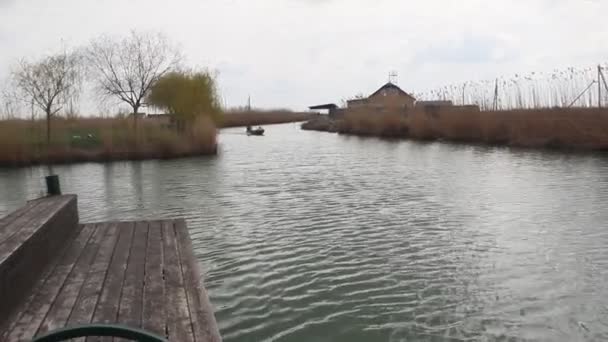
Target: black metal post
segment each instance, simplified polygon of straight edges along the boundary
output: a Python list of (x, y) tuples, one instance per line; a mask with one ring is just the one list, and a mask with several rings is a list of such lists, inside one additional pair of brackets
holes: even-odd
[(57, 195), (61, 195), (61, 190), (60, 186), (59, 177), (58, 175), (51, 175), (45, 177), (46, 181), (47, 191), (47, 195), (52, 196)]

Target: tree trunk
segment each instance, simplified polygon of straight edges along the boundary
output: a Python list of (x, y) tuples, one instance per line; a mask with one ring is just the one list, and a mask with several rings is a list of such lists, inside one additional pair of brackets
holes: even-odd
[(135, 105), (134, 107), (133, 105), (133, 111), (134, 123), (134, 127), (135, 131), (137, 131), (138, 111), (140, 106), (139, 105)]
[(50, 146), (51, 138), (50, 133), (51, 135), (51, 126), (50, 128), (51, 120), (51, 115), (50, 110), (47, 110), (46, 113), (46, 128), (47, 142), (47, 146)]

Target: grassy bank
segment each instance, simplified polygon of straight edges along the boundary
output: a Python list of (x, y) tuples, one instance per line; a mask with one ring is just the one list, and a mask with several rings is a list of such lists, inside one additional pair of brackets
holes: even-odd
[(407, 138), (427, 140), (439, 139), (452, 141), (481, 143), (527, 147), (572, 148), (604, 150), (608, 148), (608, 109), (588, 108), (556, 108), (554, 109), (540, 109), (478, 112), (469, 110), (447, 109), (432, 111), (414, 111), (405, 115), (401, 113), (372, 114), (368, 113), (349, 113), (342, 119), (334, 122), (318, 120), (308, 124), (302, 128), (337, 132), (347, 134), (396, 138)]
[(293, 112), (285, 110), (276, 110), (268, 111), (255, 110), (251, 111), (229, 111), (224, 113), (221, 124), (222, 128), (237, 127), (275, 124), (296, 122), (300, 122), (309, 120), (316, 115), (306, 112)]
[(0, 166), (21, 166), (45, 163), (67, 163), (74, 162), (173, 158), (187, 156), (211, 154), (216, 153), (216, 127), (210, 120), (205, 118), (198, 120), (188, 132), (181, 133), (150, 120), (139, 120), (135, 130), (132, 119), (121, 119), (89, 118), (67, 119), (58, 118), (51, 121), (51, 142), (47, 143), (45, 121), (17, 120), (8, 120), (0, 121)]

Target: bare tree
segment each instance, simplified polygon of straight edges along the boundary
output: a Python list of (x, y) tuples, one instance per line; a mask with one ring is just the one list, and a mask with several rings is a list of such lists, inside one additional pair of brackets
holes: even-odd
[(98, 93), (104, 98), (114, 98), (129, 105), (132, 108), (135, 126), (137, 122), (137, 116), (140, 108), (145, 105), (144, 100), (152, 87), (161, 77), (178, 66), (181, 60), (181, 55), (178, 49), (161, 33), (153, 33), (132, 31), (129, 36), (119, 40), (104, 36), (94, 40), (86, 53), (88, 65), (93, 77), (97, 84)]
[(40, 108), (46, 115), (47, 143), (50, 143), (51, 121), (51, 117), (59, 112), (70, 101), (77, 96), (80, 89), (80, 63), (78, 55), (64, 51), (64, 52), (46, 57), (38, 61), (30, 62), (24, 59), (19, 64), (13, 75), (16, 87), (19, 91), (23, 100)]
[(19, 98), (13, 83), (12, 80), (6, 80), (0, 92), (0, 98), (2, 101), (2, 105), (0, 108), (0, 112), (3, 112), (7, 119), (14, 118), (20, 108), (19, 103)]

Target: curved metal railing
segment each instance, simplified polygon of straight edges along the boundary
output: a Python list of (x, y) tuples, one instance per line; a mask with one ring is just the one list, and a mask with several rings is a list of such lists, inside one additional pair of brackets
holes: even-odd
[(93, 324), (89, 325), (85, 325), (69, 327), (56, 330), (35, 338), (32, 342), (58, 342), (81, 337), (113, 337), (122, 338), (134, 341), (145, 342), (168, 342), (168, 340), (143, 330), (131, 328), (119, 325), (99, 324)]

